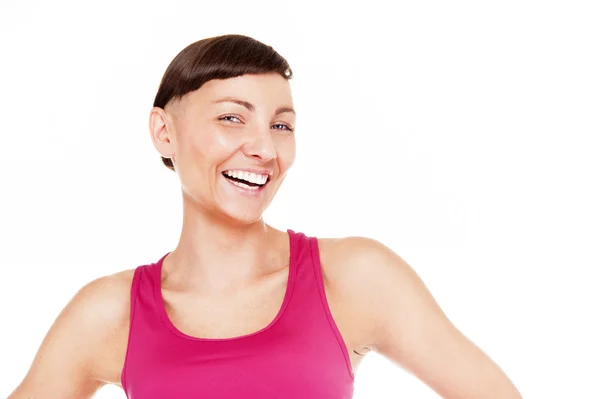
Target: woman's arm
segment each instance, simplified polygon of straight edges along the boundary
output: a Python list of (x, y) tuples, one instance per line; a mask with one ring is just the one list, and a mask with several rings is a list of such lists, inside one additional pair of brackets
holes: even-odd
[(417, 377), (445, 399), (521, 399), (522, 397), (515, 386), (495, 362), (456, 328), (446, 316), (415, 271), (399, 256), (390, 249), (375, 240), (361, 237), (344, 238), (345, 256), (344, 275), (340, 274), (346, 287), (353, 287), (353, 292), (364, 305), (360, 307), (369, 310), (362, 320), (373, 326), (369, 348), (380, 354)]
[(122, 341), (126, 338), (129, 314), (129, 292), (127, 280), (122, 273), (99, 278), (82, 287), (59, 314), (42, 342), (26, 376), (8, 399), (30, 399), (34, 398), (47, 399), (78, 399), (89, 398), (102, 386), (109, 382), (118, 383), (122, 362), (124, 346)]

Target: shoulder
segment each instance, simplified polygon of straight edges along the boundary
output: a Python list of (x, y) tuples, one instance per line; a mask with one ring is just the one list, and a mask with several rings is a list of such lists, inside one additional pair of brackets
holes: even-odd
[(386, 245), (372, 238), (359, 236), (351, 236), (342, 238), (318, 238), (319, 252), (325, 271), (337, 280), (344, 283), (356, 283), (361, 282), (361, 287), (366, 290), (374, 288), (368, 284), (377, 284), (379, 288), (381, 282), (390, 278), (409, 278), (413, 275), (414, 271), (403, 258)]
[(130, 288), (135, 268), (99, 277), (80, 287), (66, 304), (58, 316), (55, 325), (65, 328), (65, 332), (85, 332), (91, 335), (97, 335), (108, 328), (116, 327), (129, 312)]
[(84, 328), (92, 335), (99, 334), (108, 329), (115, 328), (122, 324), (129, 314), (130, 290), (135, 268), (99, 277), (83, 285), (66, 305), (61, 314), (68, 321), (79, 326), (79, 328)]
[(78, 342), (87, 351), (88, 361), (98, 379), (104, 381), (118, 384), (120, 380), (120, 370), (127, 344), (127, 338), (129, 326), (131, 285), (135, 269), (129, 269), (94, 279), (80, 288), (65, 307), (59, 318), (64, 317), (65, 334), (72, 337), (72, 342)]
[(103, 276), (91, 281), (79, 289), (73, 298), (73, 309), (77, 312), (78, 323), (84, 323), (90, 335), (98, 341), (108, 345), (121, 345), (120, 341), (114, 343), (114, 339), (119, 339), (124, 336), (123, 332), (129, 327), (131, 287), (135, 269), (128, 269), (112, 274)]
[(351, 317), (360, 320), (360, 325), (366, 336), (367, 347), (410, 372), (443, 397), (484, 397), (522, 398), (513, 384), (498, 366), (451, 322), (415, 270), (390, 248), (375, 240), (363, 237), (349, 237), (340, 239), (322, 239), (323, 267), (336, 294), (344, 296), (345, 307), (352, 307)]
[(106, 317), (112, 317), (116, 311), (123, 311), (129, 304), (130, 290), (135, 269), (128, 269), (112, 274), (103, 276), (90, 281), (79, 289), (72, 300), (74, 306), (79, 306), (84, 305), (95, 311), (99, 312), (98, 315), (103, 315)]
[(107, 383), (119, 384), (121, 370), (126, 348), (129, 323), (129, 295), (134, 269), (100, 277), (87, 283), (78, 290), (58, 315), (45, 336), (25, 377), (11, 397), (56, 397), (59, 391), (62, 397), (89, 397), (101, 386)]
[(415, 313), (419, 311), (418, 303), (429, 302), (429, 306), (434, 306), (431, 295), (418, 274), (402, 257), (389, 247), (381, 242), (372, 238), (359, 236), (340, 238), (319, 238), (318, 241), (324, 279), (346, 310), (356, 318), (355, 322), (365, 331), (368, 347), (375, 350), (381, 334), (386, 331), (392, 314), (402, 314), (406, 317), (400, 321), (405, 327), (421, 316)]

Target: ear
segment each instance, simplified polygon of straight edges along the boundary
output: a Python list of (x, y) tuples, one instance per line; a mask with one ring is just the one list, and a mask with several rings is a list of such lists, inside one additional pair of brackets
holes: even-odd
[(154, 146), (161, 156), (168, 158), (174, 158), (175, 152), (174, 140), (175, 140), (172, 120), (167, 112), (163, 109), (159, 107), (153, 107), (150, 112), (149, 121), (149, 128), (152, 141)]

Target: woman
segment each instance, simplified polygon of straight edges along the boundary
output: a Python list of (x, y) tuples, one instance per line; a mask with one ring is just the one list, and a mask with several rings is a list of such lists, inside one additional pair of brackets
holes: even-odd
[(243, 35), (225, 35), (201, 40), (186, 47), (169, 65), (161, 82), (150, 115), (149, 126), (152, 140), (165, 165), (177, 173), (182, 186), (184, 218), (178, 247), (151, 264), (99, 278), (84, 286), (65, 307), (47, 334), (27, 375), (9, 398), (87, 398), (106, 383), (121, 385), (129, 398), (351, 398), (355, 372), (367, 352), (374, 350), (409, 371), (445, 398), (521, 398), (517, 390), (500, 368), (451, 324), (413, 269), (392, 251), (377, 241), (365, 238), (318, 239), (292, 230), (280, 231), (266, 224), (262, 217), (295, 160), (295, 116), (289, 82), (292, 73), (287, 61), (269, 46)]

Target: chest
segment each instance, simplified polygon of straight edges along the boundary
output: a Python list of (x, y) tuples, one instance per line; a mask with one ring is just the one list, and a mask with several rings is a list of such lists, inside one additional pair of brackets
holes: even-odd
[(167, 290), (163, 291), (163, 304), (170, 328), (165, 329), (148, 313), (138, 313), (126, 369), (125, 388), (130, 397), (198, 397), (198, 393), (214, 398), (246, 397), (251, 398), (281, 397), (292, 398), (323, 397), (351, 398), (353, 389), (338, 343), (332, 334), (317, 294), (312, 296), (300, 286), (290, 297), (284, 279), (267, 290), (229, 296), (228, 300), (192, 298), (184, 295), (180, 296)]
[[(196, 298), (163, 291), (163, 301), (168, 321), (174, 330), (188, 337), (198, 337), (212, 339), (229, 339), (237, 337), (242, 337), (265, 330), (275, 321), (282, 309), (286, 291), (286, 278), (279, 278), (278, 281), (263, 286), (262, 289), (236, 296), (207, 299)], [(352, 316), (352, 310), (350, 305), (335, 294), (335, 288), (325, 282), (324, 287), (327, 303), (327, 307), (344, 342), (344, 349), (348, 354), (355, 373), (360, 363), (365, 357), (358, 353), (366, 353), (364, 346), (366, 342), (364, 329), (359, 320)]]
[(168, 321), (175, 329), (188, 336), (212, 339), (226, 339), (243, 336), (262, 330), (267, 326), (277, 317), (284, 299), (285, 289), (275, 289), (270, 292), (260, 292), (232, 297), (215, 298), (208, 300), (166, 293), (163, 294), (163, 301)]

